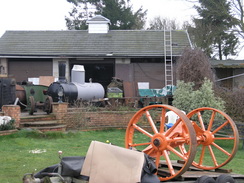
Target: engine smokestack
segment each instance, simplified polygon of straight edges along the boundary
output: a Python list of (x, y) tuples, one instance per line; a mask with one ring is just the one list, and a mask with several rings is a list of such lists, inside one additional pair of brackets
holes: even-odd
[(65, 76), (66, 70), (66, 64), (64, 63), (59, 63), (59, 82), (64, 83), (68, 82), (67, 81)]

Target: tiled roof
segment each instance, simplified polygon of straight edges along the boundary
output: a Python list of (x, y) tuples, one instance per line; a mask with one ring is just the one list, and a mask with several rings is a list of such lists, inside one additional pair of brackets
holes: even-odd
[(101, 15), (96, 15), (96, 16), (88, 20), (87, 23), (95, 22), (102, 23), (100, 22), (110, 23), (110, 20), (106, 18)]
[[(0, 40), (0, 57), (23, 56), (41, 56), (58, 57), (62, 56), (67, 57), (106, 57), (106, 55), (111, 54), (115, 57), (162, 57), (164, 54), (164, 31), (121, 30), (111, 30), (105, 34), (89, 34), (88, 31), (75, 30), (71, 31), (6, 31)], [(190, 42), (187, 33), (184, 31), (172, 31), (173, 56), (179, 56), (183, 52), (184, 48), (190, 46)]]
[(215, 68), (244, 68), (244, 60), (211, 60), (211, 65)]

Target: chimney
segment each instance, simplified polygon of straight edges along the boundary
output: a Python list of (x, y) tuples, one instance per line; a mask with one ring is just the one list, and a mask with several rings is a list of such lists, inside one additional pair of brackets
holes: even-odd
[(109, 24), (111, 24), (110, 20), (100, 15), (96, 15), (96, 16), (90, 19), (86, 22), (88, 25), (88, 33), (108, 33), (109, 29)]
[(59, 63), (59, 79), (58, 79), (60, 83), (66, 83), (67, 81), (65, 76), (66, 70), (66, 64), (64, 63)]
[(72, 69), (71, 76), (71, 82), (75, 82), (77, 83), (84, 84), (85, 82), (85, 73), (84, 66), (82, 65), (74, 65)]

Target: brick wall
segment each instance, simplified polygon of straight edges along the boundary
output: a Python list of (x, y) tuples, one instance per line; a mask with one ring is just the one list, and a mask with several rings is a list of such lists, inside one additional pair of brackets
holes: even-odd
[(98, 129), (117, 128), (126, 128), (130, 120), (135, 113), (135, 111), (130, 112), (126, 111), (99, 111), (91, 112), (72, 110), (68, 110), (70, 111), (66, 114), (64, 118), (64, 122), (67, 126), (67, 129), (87, 130), (92, 129)]
[(3, 107), (2, 105), (2, 110), (5, 116), (9, 116), (15, 120), (15, 124), (16, 128), (18, 128), (20, 123), (20, 115), (21, 113), (20, 106), (16, 105), (4, 105)]
[(68, 103), (60, 103), (56, 102), (52, 104), (52, 108), (53, 114), (56, 116), (56, 120), (60, 123), (64, 123), (64, 117), (67, 113), (68, 107)]

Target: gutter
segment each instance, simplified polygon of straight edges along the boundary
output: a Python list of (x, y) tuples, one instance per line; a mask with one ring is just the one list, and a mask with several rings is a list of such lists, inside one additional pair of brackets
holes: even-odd
[(185, 31), (187, 35), (187, 37), (189, 41), (191, 48), (193, 48), (193, 47), (189, 34), (187, 30), (185, 30)]

